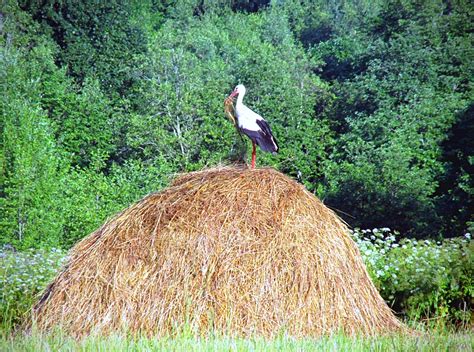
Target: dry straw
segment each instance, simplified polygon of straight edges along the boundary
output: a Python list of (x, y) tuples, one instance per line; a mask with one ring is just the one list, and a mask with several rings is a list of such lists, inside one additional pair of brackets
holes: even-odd
[(68, 333), (78, 337), (92, 333), (114, 333), (122, 331), (162, 336), (171, 334), (186, 326), (198, 335), (213, 332), (243, 336), (258, 335), (270, 337), (283, 332), (295, 336), (317, 336), (339, 332), (368, 335), (398, 331), (402, 326), (380, 296), (369, 277), (358, 250), (348, 235), (346, 227), (338, 217), (300, 184), (272, 169), (219, 168), (182, 175), (165, 191), (150, 195), (121, 213), (79, 243), (71, 250), (69, 263), (50, 285), (33, 311), (36, 323), (40, 331), (47, 331), (59, 325)]

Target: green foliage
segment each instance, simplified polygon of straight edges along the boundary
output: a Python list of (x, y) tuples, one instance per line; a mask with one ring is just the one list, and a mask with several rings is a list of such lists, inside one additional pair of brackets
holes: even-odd
[[(390, 2), (382, 11), (376, 22), (362, 33), (335, 39), (320, 45), (322, 59), (330, 59), (328, 78), (335, 79), (333, 87), (337, 99), (326, 111), (333, 123), (333, 129), (340, 134), (326, 173), (327, 187), (325, 193), (328, 204), (350, 215), (347, 219), (352, 225), (377, 226), (384, 224), (397, 229), (408, 235), (429, 236), (435, 228), (438, 233), (444, 221), (438, 212), (436, 193), (440, 191), (438, 184), (445, 171), (445, 165), (441, 161), (442, 153), (441, 144), (456, 120), (457, 114), (466, 108), (471, 100), (473, 90), (465, 73), (473, 71), (473, 49), (468, 49), (469, 35), (453, 25), (462, 18), (468, 20), (458, 7), (448, 14), (442, 12), (446, 9), (442, 2), (420, 8), (411, 3)], [(350, 46), (350, 42), (360, 43), (364, 40), (368, 42), (363, 49), (360, 45)], [(457, 228), (467, 229), (465, 223)], [(380, 27), (380, 20), (385, 25)]]
[(41, 1), (7, 1), (1, 19), (2, 49), (2, 111), (1, 241), (22, 248), (47, 245), (69, 247), (114, 213), (148, 193), (165, 186), (171, 174), (240, 160), (249, 140), (242, 141), (223, 113), (223, 100), (238, 82), (248, 86), (247, 104), (269, 121), (282, 149), (278, 156), (259, 152), (258, 164), (272, 166), (299, 180), (339, 212), (351, 225), (368, 227), (389, 226), (409, 236), (426, 237), (457, 236), (472, 225), (472, 143), (463, 135), (471, 126), (473, 61), (472, 4), (464, 2), (394, 0), (390, 2), (357, 0), (343, 2), (311, 1), (119, 1), (103, 2)]
[[(24, 23), (15, 23), (13, 17), (6, 17), (5, 22), (3, 45), (0, 49), (1, 84), (3, 93), (0, 99), (0, 110), (2, 115), (1, 130), (1, 187), (0, 209), (1, 213), (0, 230), (1, 243), (9, 242), (22, 247), (29, 247), (41, 245), (58, 245), (61, 216), (57, 197), (60, 191), (58, 182), (61, 177), (64, 164), (61, 158), (61, 151), (57, 148), (50, 122), (40, 104), (41, 88), (47, 74), (54, 65), (52, 53), (54, 49), (48, 42), (41, 37), (37, 38), (35, 45), (30, 33), (16, 37), (15, 26), (29, 24), (25, 18), (20, 18)], [(16, 50), (14, 44), (30, 42), (33, 46), (27, 49)]]
[(438, 211), (443, 219), (444, 232), (447, 236), (462, 231), (466, 223), (470, 232), (474, 232), (474, 195), (474, 140), (472, 137), (474, 134), (474, 104), (471, 104), (468, 108), (457, 116), (456, 122), (449, 132), (448, 138), (444, 140), (441, 146), (443, 151), (442, 158), (446, 165), (444, 174), (440, 179), (440, 185), (437, 191), (439, 196), (437, 204)]
[(0, 238), (2, 243), (7, 243), (17, 248), (44, 247), (69, 247), (81, 238), (92, 231), (111, 215), (147, 193), (161, 188), (171, 172), (164, 160), (158, 159), (158, 165), (148, 165), (140, 160), (125, 162), (119, 167), (113, 159), (121, 145), (121, 123), (126, 117), (122, 110), (113, 108), (112, 103), (102, 92), (97, 80), (86, 78), (80, 88), (66, 75), (66, 71), (57, 67), (54, 58), (57, 47), (46, 35), (38, 35), (40, 28), (29, 17), (12, 5), (5, 18), (3, 30), (3, 45), (1, 49), (1, 82), (4, 93), (1, 98), (1, 159)]
[(97, 171), (104, 166), (99, 164), (94, 168), (84, 170), (77, 168), (70, 170), (68, 176), (62, 180), (61, 186), (63, 190), (62, 209), (63, 222), (61, 242), (62, 247), (69, 248), (86, 235), (98, 228), (108, 218), (147, 194), (162, 188), (168, 179), (164, 175), (171, 175), (171, 171), (165, 162), (158, 167), (150, 166), (138, 161), (130, 161), (121, 167), (113, 166), (107, 176)]
[(127, 1), (83, 1), (79, 2), (70, 0), (62, 1), (49, 0), (44, 2), (28, 1), (22, 1), (20, 6), (37, 20), (44, 25), (46, 29), (52, 32), (52, 37), (61, 49), (58, 56), (59, 62), (67, 67), (71, 75), (82, 82), (88, 77), (96, 77), (103, 88), (112, 96), (121, 95), (126, 95), (128, 91), (138, 79), (137, 67), (140, 55), (146, 52), (146, 39), (142, 30), (133, 20), (134, 13), (131, 3)]
[(107, 159), (115, 151), (117, 143), (115, 139), (119, 132), (115, 123), (117, 119), (121, 119), (120, 113), (111, 108), (111, 101), (105, 97), (100, 88), (97, 80), (86, 79), (80, 91), (72, 82), (63, 75), (57, 79), (49, 79), (43, 85), (42, 90), (41, 105), (48, 110), (49, 118), (54, 127), (54, 132), (58, 146), (66, 153), (71, 165), (75, 166), (88, 167), (97, 159)]

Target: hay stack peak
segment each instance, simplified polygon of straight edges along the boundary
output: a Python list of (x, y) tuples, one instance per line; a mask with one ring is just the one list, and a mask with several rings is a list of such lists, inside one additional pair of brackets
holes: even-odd
[(123, 330), (156, 335), (167, 335), (186, 325), (199, 335), (211, 330), (244, 336), (253, 335), (273, 336), (284, 331), (293, 336), (317, 336), (342, 331), (349, 334), (372, 334), (397, 330), (402, 327), (380, 296), (369, 278), (358, 250), (348, 235), (346, 227), (339, 218), (301, 185), (273, 169), (250, 169), (222, 168), (181, 175), (168, 189), (150, 195), (119, 214), (80, 242), (71, 250), (69, 263), (51, 284), (33, 311), (38, 329), (46, 331), (59, 324), (67, 332), (76, 336), (92, 333), (109, 333)]

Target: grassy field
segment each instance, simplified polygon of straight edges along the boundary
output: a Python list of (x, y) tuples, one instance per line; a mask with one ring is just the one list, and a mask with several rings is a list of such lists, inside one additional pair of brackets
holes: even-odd
[(428, 333), (417, 336), (405, 336), (401, 335), (372, 338), (352, 338), (341, 336), (336, 336), (319, 339), (295, 339), (283, 336), (272, 340), (266, 340), (261, 338), (245, 339), (218, 337), (199, 338), (183, 335), (178, 337), (157, 339), (151, 338), (128, 338), (116, 336), (104, 337), (89, 337), (79, 341), (57, 334), (46, 336), (35, 335), (4, 338), (0, 339), (0, 351), (9, 351), (473, 351), (474, 341), (473, 335), (467, 332), (454, 334), (440, 333)]

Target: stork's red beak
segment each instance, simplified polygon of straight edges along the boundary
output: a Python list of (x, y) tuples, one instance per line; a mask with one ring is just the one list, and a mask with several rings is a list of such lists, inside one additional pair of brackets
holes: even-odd
[(238, 95), (238, 91), (236, 90), (235, 90), (228, 96), (231, 98), (236, 97), (234, 96)]

